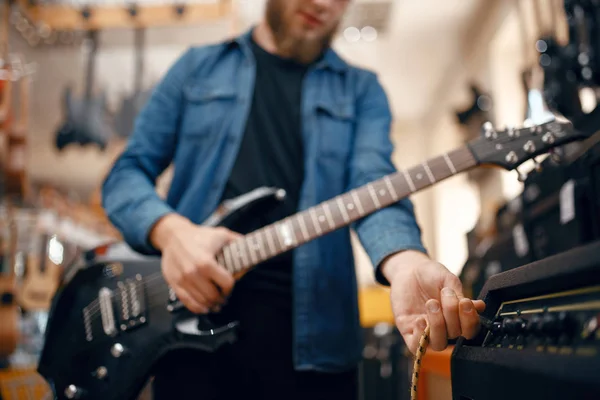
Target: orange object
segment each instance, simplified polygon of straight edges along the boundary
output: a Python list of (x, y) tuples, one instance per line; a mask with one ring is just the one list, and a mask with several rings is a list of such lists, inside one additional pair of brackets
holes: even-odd
[(419, 376), (417, 392), (419, 400), (452, 400), (451, 389), (451, 355), (455, 346), (450, 346), (446, 349), (438, 352), (428, 349), (423, 358), (421, 364), (421, 370)]

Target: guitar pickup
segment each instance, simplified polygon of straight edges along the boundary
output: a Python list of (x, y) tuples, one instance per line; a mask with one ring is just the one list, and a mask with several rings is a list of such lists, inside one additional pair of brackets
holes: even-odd
[(168, 300), (167, 309), (170, 312), (175, 312), (183, 308), (184, 308), (183, 302), (182, 304), (177, 297), (173, 289), (169, 287), (169, 296)]
[(133, 279), (127, 279), (124, 281), (119, 281), (115, 293), (119, 326), (121, 331), (126, 331), (137, 327), (146, 323), (147, 319), (147, 310), (145, 286), (142, 276), (139, 274)]

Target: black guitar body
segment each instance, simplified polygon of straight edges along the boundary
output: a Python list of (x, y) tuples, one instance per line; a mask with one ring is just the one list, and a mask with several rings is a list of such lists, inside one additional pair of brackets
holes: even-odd
[(108, 109), (106, 97), (104, 93), (97, 97), (79, 100), (74, 98), (72, 90), (69, 86), (64, 93), (63, 110), (65, 117), (65, 122), (57, 130), (55, 142), (56, 147), (59, 151), (72, 144), (76, 144), (81, 146), (94, 145), (104, 151), (112, 134), (110, 126), (110, 121), (108, 117)]
[[(160, 257), (120, 259), (92, 263), (80, 270), (54, 298), (45, 334), (45, 344), (38, 366), (38, 372), (46, 379), (53, 391), (56, 399), (122, 400), (136, 399), (152, 374), (153, 365), (169, 351), (179, 348), (198, 349), (211, 352), (236, 339), (237, 321), (227, 321), (220, 315), (197, 316), (188, 311), (171, 293), (161, 274)], [(248, 213), (260, 213), (275, 206), (286, 195), (281, 189), (261, 188), (224, 203), (204, 224), (214, 226), (233, 226), (241, 222)]]

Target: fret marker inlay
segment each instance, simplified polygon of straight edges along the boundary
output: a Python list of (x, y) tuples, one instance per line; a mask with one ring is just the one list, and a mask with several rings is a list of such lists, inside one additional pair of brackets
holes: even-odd
[(316, 217), (314, 208), (310, 208), (309, 211), (310, 215), (312, 219), (313, 225), (318, 235), (320, 235), (322, 231), (322, 230), (319, 223), (318, 222)]

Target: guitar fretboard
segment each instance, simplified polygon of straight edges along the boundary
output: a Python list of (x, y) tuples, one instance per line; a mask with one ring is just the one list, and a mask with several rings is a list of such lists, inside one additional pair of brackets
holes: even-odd
[(412, 194), (476, 165), (476, 161), (467, 147), (463, 147), (412, 167), (384, 177), (331, 199), (250, 233), (241, 238), (226, 245), (217, 257), (218, 262), (230, 272), (235, 275), (267, 260), (335, 230), (349, 225), (353, 222), (378, 210), (389, 206)]

